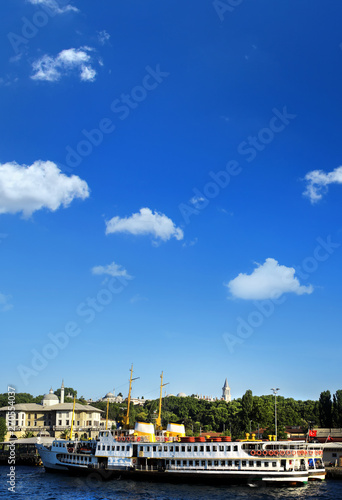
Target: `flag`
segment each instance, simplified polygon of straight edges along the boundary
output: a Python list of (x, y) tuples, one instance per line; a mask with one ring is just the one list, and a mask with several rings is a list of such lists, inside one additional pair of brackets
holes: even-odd
[(309, 437), (317, 437), (317, 430), (309, 430)]
[(327, 438), (327, 442), (333, 441), (332, 437), (329, 435)]

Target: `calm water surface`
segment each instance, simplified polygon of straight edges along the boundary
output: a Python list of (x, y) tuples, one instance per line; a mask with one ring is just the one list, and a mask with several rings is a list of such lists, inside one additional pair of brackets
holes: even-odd
[(266, 487), (256, 488), (245, 486), (215, 487), (209, 487), (197, 485), (179, 485), (113, 480), (108, 482), (94, 483), (85, 478), (74, 478), (69, 476), (46, 473), (43, 468), (16, 466), (16, 493), (12, 493), (7, 490), (7, 479), (8, 467), (2, 466), (0, 470), (0, 498), (2, 499), (53, 500), (105, 500), (109, 499), (128, 500), (223, 500), (243, 499), (254, 500), (285, 499), (289, 500), (308, 499), (342, 500), (342, 481), (334, 481), (330, 480), (322, 483), (313, 482), (303, 487), (289, 488), (278, 488)]

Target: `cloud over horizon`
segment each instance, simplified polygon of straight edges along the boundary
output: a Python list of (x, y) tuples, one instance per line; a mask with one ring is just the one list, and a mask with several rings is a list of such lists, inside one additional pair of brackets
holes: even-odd
[(138, 213), (133, 213), (130, 217), (122, 218), (116, 216), (106, 222), (106, 234), (117, 233), (129, 233), (135, 235), (147, 235), (149, 234), (163, 241), (166, 241), (173, 237), (180, 241), (185, 236), (180, 228), (176, 227), (172, 220), (162, 213), (154, 212), (148, 208), (141, 208)]
[(73, 175), (69, 177), (60, 171), (56, 164), (50, 161), (44, 161), (38, 160), (29, 166), (25, 165), (20, 165), (15, 162), (0, 164), (0, 214), (8, 213), (12, 214), (22, 212), (25, 217), (29, 217), (34, 212), (43, 208), (53, 211), (57, 210), (62, 205), (67, 208), (73, 200), (77, 198), (84, 199), (89, 196), (89, 188), (86, 182), (77, 176)]
[(233, 297), (240, 298), (246, 300), (253, 300), (274, 299), (278, 298), (285, 293), (294, 293), (298, 295), (310, 294), (314, 291), (312, 285), (305, 286), (301, 285), (297, 277), (295, 277), (295, 269), (281, 265), (274, 258), (267, 258), (264, 264), (257, 264), (257, 266), (250, 275), (241, 273), (237, 277), (233, 279), (226, 285)]
[(32, 67), (34, 72), (30, 79), (54, 82), (58, 81), (63, 77), (76, 71), (81, 81), (94, 81), (97, 73), (92, 64), (92, 57), (88, 54), (94, 50), (90, 47), (82, 47), (78, 49), (73, 48), (62, 50), (55, 58), (46, 54), (32, 63)]
[(124, 268), (120, 265), (119, 265), (114, 262), (110, 264), (105, 266), (94, 266), (92, 269), (92, 274), (97, 275), (101, 275), (105, 274), (109, 275), (113, 277), (123, 277), (127, 279), (133, 279), (133, 277), (128, 274), (125, 268)]
[(304, 179), (307, 183), (306, 189), (303, 194), (308, 197), (312, 205), (322, 199), (323, 195), (327, 193), (329, 184), (342, 184), (342, 166), (339, 166), (332, 171), (327, 173), (322, 170), (314, 170), (307, 173)]
[(13, 308), (13, 304), (10, 303), (12, 297), (10, 295), (6, 295), (2, 293), (0, 293), (0, 311), (3, 312), (9, 311), (9, 310)]

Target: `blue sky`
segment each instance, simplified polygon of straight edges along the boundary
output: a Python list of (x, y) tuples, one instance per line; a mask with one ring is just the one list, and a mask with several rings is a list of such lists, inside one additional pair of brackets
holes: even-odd
[(2, 337), (2, 392), (12, 383), (18, 391), (42, 394), (64, 382), (86, 397), (99, 398), (112, 389), (126, 393), (131, 362), (137, 377), (133, 396), (158, 397), (159, 375), (163, 369), (169, 392), (218, 396), (227, 376), (234, 397), (239, 397), (249, 388), (257, 395), (270, 393), (270, 387), (280, 387), (281, 396), (317, 400), (321, 391), (340, 389), (342, 232), (340, 223), (342, 184), (341, 112), (342, 38), (339, 21), (342, 7), (334, 3), (282, 1), (276, 3), (228, 0), (191, 2), (56, 0), (5, 0), (2, 5), (0, 58), (1, 139), (0, 166), (0, 317)]

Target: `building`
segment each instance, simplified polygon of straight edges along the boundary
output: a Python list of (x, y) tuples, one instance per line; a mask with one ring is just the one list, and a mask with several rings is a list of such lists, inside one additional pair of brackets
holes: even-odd
[[(5, 435), (5, 440), (16, 437), (20, 438), (28, 431), (32, 432), (34, 436), (43, 435), (58, 438), (66, 431), (70, 431), (73, 409), (73, 403), (64, 403), (64, 385), (62, 382), (61, 391), (61, 402), (51, 388), (48, 394), (44, 395), (41, 403), (26, 403), (13, 405), (15, 409), (13, 414), (9, 411), (10, 407), (8, 406), (0, 408), (0, 417), (5, 417), (7, 428), (11, 427), (13, 430)], [(93, 438), (97, 436), (100, 428), (101, 415), (103, 411), (90, 405), (84, 405), (76, 403), (75, 408), (73, 432), (75, 437)]]
[(227, 402), (230, 402), (231, 400), (231, 390), (228, 384), (227, 377), (224, 384), (224, 385), (222, 389), (222, 399)]
[(98, 401), (102, 402), (106, 402), (109, 401), (109, 403), (122, 403), (123, 399), (122, 396), (115, 396), (115, 391), (114, 389), (112, 394), (112, 392), (108, 392), (104, 397), (98, 400)]

